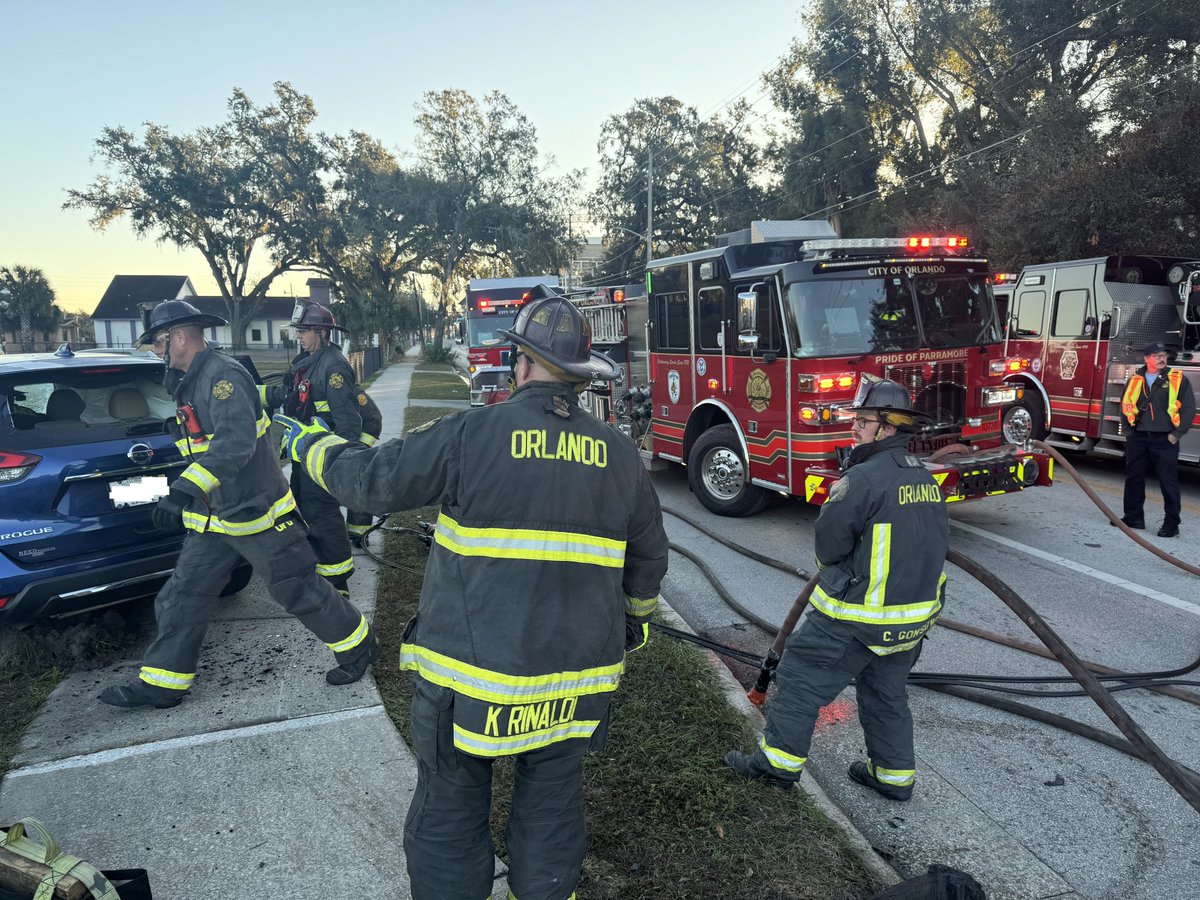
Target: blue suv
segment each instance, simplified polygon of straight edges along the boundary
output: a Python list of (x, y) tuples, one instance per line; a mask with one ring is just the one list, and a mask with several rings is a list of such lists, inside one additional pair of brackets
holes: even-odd
[[(89, 353), (76, 355), (66, 346), (54, 354), (0, 355), (0, 627), (43, 617), (69, 615), (155, 594), (172, 571), (183, 540), (182, 534), (161, 532), (152, 525), (151, 509), (186, 466), (171, 434), (176, 405), (163, 386), (164, 364), (151, 355)], [(250, 579), (250, 568), (239, 568), (224, 594), (236, 593)]]

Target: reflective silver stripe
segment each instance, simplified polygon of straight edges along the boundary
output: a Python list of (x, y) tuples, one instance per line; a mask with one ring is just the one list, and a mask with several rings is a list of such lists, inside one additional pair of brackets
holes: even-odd
[(915, 770), (900, 770), (886, 769), (875, 765), (872, 761), (868, 759), (868, 769), (878, 782), (901, 786), (907, 786), (913, 784), (915, 780)]
[(379, 439), (364, 432), (360, 434), (358, 441), (367, 446), (373, 446), (377, 441)]
[(492, 756), (509, 755), (523, 752), (563, 740), (575, 738), (590, 738), (599, 724), (598, 720), (581, 720), (566, 723), (550, 728), (513, 737), (489, 737), (468, 731), (457, 724), (454, 725), (454, 743), (457, 748), (477, 756)]
[(325, 564), (317, 563), (316, 570), (318, 574), (327, 577), (350, 573), (354, 568), (354, 563), (352, 559), (348, 559), (342, 562), (330, 564)]
[(884, 605), (890, 564), (891, 538), (891, 523), (877, 523), (872, 528), (872, 537), (870, 567), (870, 579), (865, 596), (865, 602), (867, 606), (879, 607)]
[(656, 596), (648, 599), (642, 599), (626, 596), (625, 609), (627, 614), (637, 617), (648, 615), (654, 612), (657, 607), (660, 597)]
[(458, 555), (529, 560), (572, 562), (615, 568), (623, 567), (626, 542), (582, 533), (529, 529), (479, 528), (460, 525), (444, 513), (439, 515), (435, 537), (437, 544)]
[(197, 485), (206, 495), (220, 485), (220, 480), (198, 463), (191, 463), (180, 476)]
[(331, 448), (348, 442), (333, 433), (315, 440), (308, 450), (303, 464), (306, 472), (311, 478), (325, 490), (329, 492), (324, 476), (324, 461), (327, 450)]
[(369, 627), (364, 615), (362, 616), (358, 625), (351, 635), (341, 641), (327, 644), (328, 647), (335, 652), (344, 652), (352, 649), (360, 645), (367, 635), (369, 631)]
[(941, 601), (936, 599), (927, 603), (887, 606), (877, 608), (856, 604), (847, 604), (830, 597), (818, 586), (811, 595), (811, 604), (834, 619), (872, 624), (913, 624), (922, 622), (941, 610)]
[(213, 516), (207, 516), (186, 510), (182, 514), (183, 522), (186, 528), (199, 532), (209, 532), (235, 535), (256, 534), (274, 525), (279, 518), (295, 509), (296, 505), (294, 497), (289, 489), (271, 508), (265, 515), (246, 522), (229, 522)]
[(799, 773), (807, 761), (807, 757), (799, 757), (767, 744), (765, 738), (760, 738), (759, 747), (772, 767), (791, 773)]
[(314, 401), (314, 407), (316, 411), (321, 412), (326, 412), (330, 411), (330, 405), (328, 401)]
[(175, 690), (188, 690), (194, 681), (195, 673), (179, 673), (157, 668), (143, 666), (140, 671), (139, 676), (142, 681), (150, 685)]

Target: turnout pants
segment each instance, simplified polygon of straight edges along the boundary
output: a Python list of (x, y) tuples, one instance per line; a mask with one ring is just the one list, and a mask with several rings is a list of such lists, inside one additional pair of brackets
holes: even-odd
[(360, 538), (369, 530), (374, 521), (374, 517), (369, 513), (360, 512), (348, 509), (346, 515), (347, 530), (350, 536)]
[(1167, 432), (1148, 432), (1135, 430), (1127, 434), (1125, 452), (1124, 518), (1127, 523), (1144, 524), (1145, 481), (1148, 472), (1153, 471), (1158, 478), (1164, 502), (1164, 525), (1177, 527), (1180, 523), (1181, 507), (1181, 494), (1178, 472), (1179, 445), (1170, 443)]
[[(418, 760), (418, 783), (405, 822), (404, 847), (413, 900), (485, 900), (491, 895), (494, 875), (494, 851), (489, 824), (493, 759), (464, 754), (453, 746), (453, 692), (416, 677), (411, 721), (412, 745)], [(508, 875), (510, 897), (519, 900), (566, 900), (574, 896), (586, 849), (586, 833), (582, 763), (590, 744), (586, 739), (569, 739), (515, 756), (514, 795), (505, 835), (511, 862)]]
[(335, 588), (348, 596), (348, 580), (354, 569), (350, 541), (338, 501), (313, 480), (298, 463), (291, 466), (291, 489), (308, 529), (308, 540), (317, 561), (316, 572), (327, 579)]
[(912, 785), (915, 774), (912, 720), (907, 701), (906, 679), (920, 652), (920, 644), (911, 650), (880, 656), (856, 639), (842, 624), (820, 613), (811, 612), (789, 638), (777, 671), (778, 692), (769, 707), (763, 740), (754, 755), (754, 765), (784, 780), (798, 780), (809, 752), (813, 731), (821, 708), (831, 703), (850, 682), (855, 679), (859, 718), (864, 731), (871, 771), (880, 780), (897, 786)]
[(188, 532), (174, 571), (155, 599), (157, 636), (147, 649), (139, 678), (151, 685), (176, 690), (188, 690), (193, 682), (205, 633), (231, 572), (244, 558), (265, 581), (271, 597), (334, 651), (339, 663), (354, 661), (370, 631), (362, 614), (313, 569), (315, 562), (300, 520), (290, 515), (264, 531), (255, 534), (234, 536), (212, 533)]

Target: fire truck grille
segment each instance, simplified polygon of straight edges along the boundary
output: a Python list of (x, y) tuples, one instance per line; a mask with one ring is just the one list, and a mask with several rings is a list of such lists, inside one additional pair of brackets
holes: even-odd
[(883, 376), (905, 386), (913, 398), (915, 409), (932, 417), (938, 426), (961, 425), (966, 418), (966, 367), (964, 362), (947, 362), (897, 366), (889, 366)]

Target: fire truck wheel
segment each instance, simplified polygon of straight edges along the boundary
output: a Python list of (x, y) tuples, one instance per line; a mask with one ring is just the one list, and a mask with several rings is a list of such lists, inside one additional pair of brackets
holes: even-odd
[(711, 428), (700, 435), (694, 444), (689, 455), (688, 472), (690, 487), (704, 506), (716, 514), (733, 517), (743, 517), (755, 514), (763, 508), (771, 497), (769, 493), (751, 483), (748, 467), (743, 457), (734, 427), (727, 424)]
[(1002, 420), (1002, 437), (1008, 443), (1021, 445), (1030, 440), (1042, 440), (1045, 436), (1044, 413), (1039, 403), (1023, 400), (1005, 409)]

